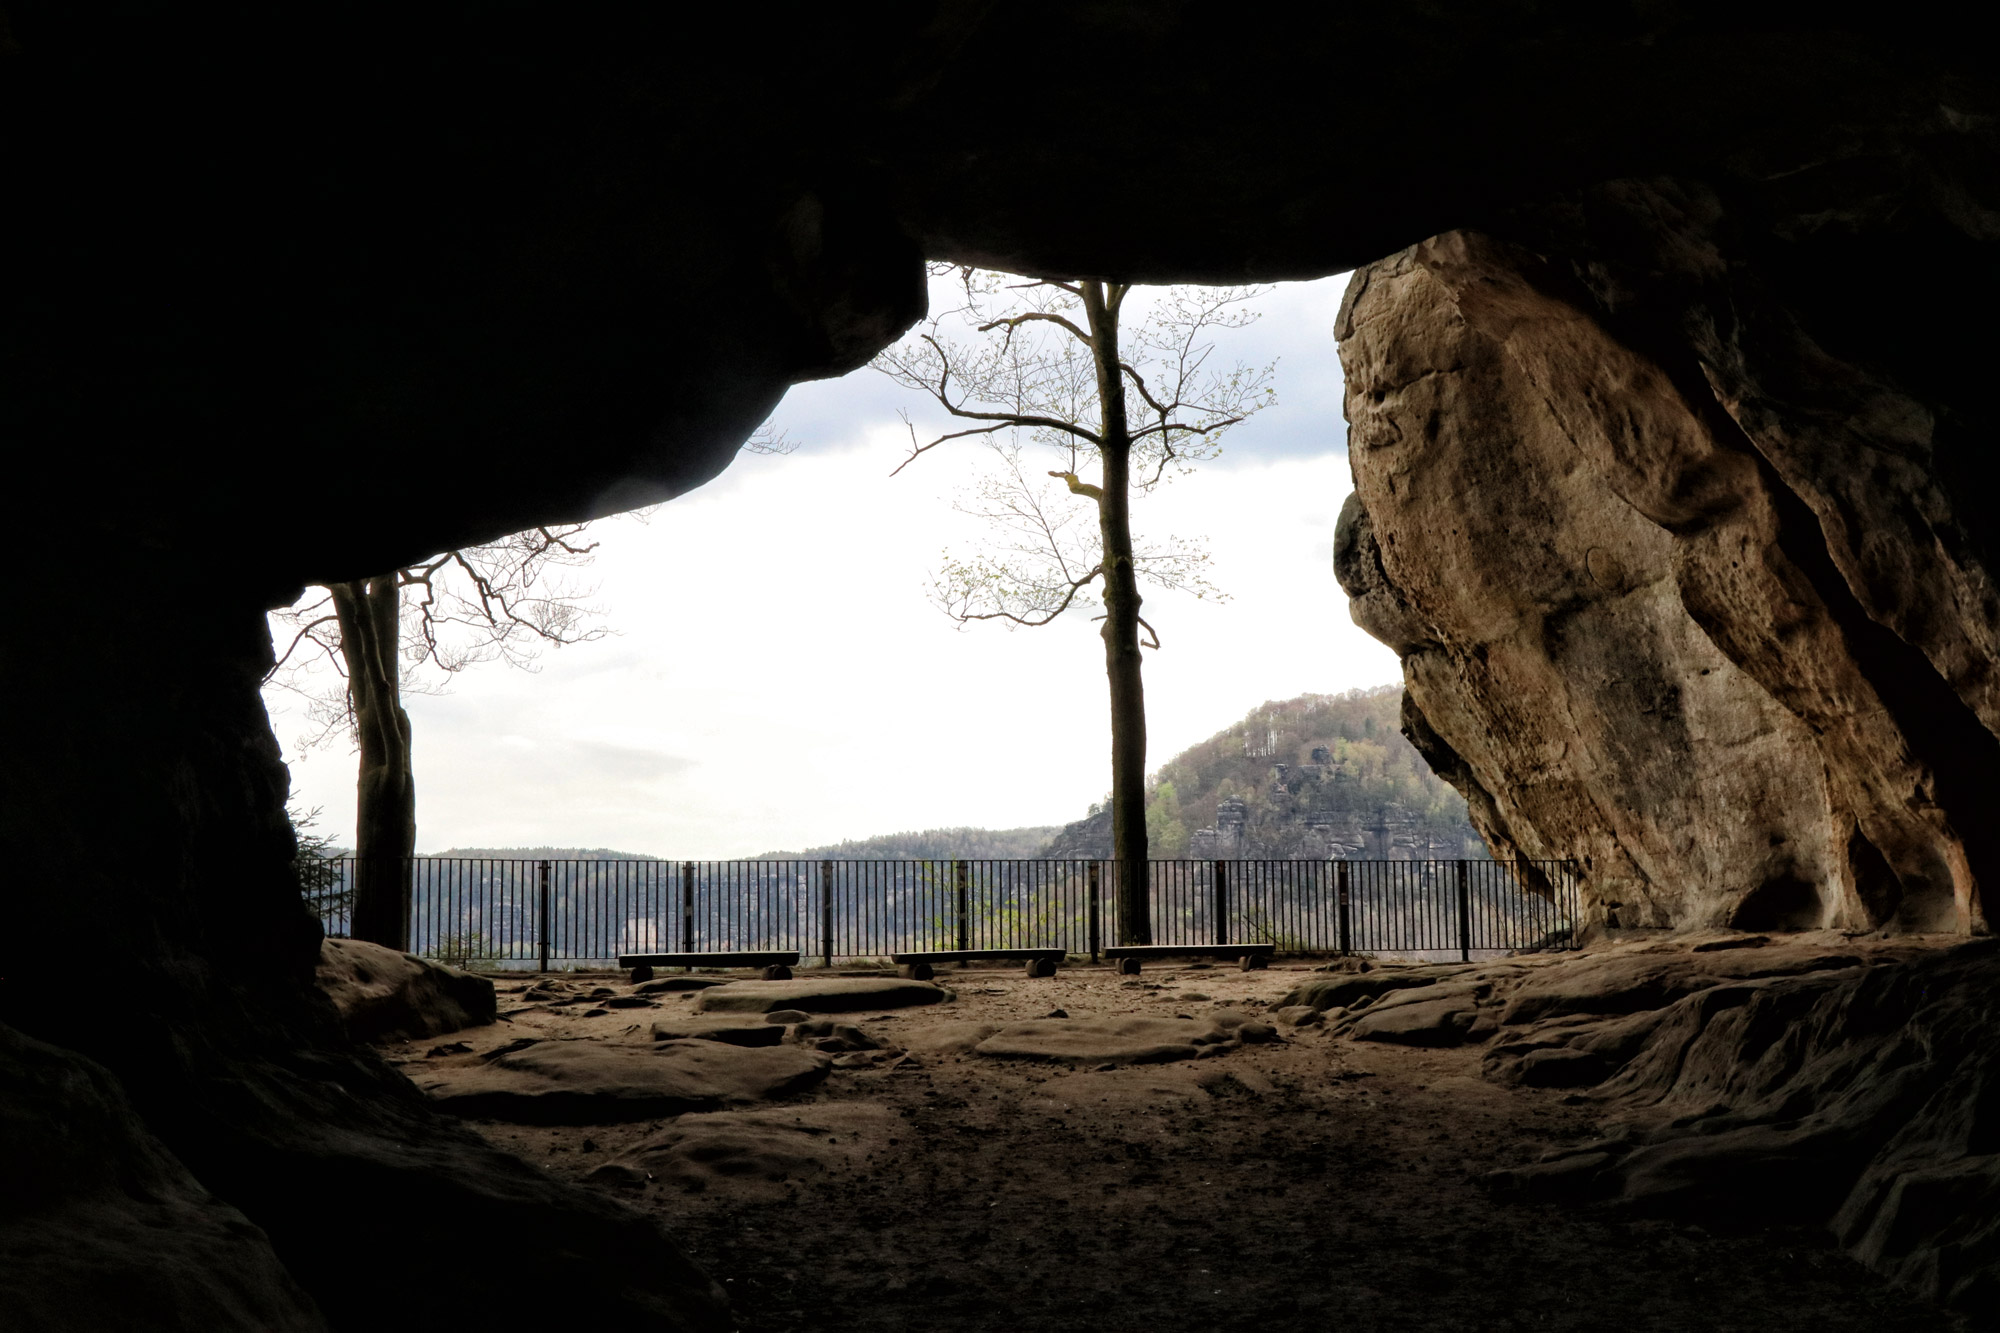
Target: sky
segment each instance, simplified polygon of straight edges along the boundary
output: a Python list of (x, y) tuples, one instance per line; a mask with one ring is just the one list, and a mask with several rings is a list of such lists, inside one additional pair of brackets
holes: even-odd
[[(421, 853), (464, 847), (593, 846), (673, 859), (726, 859), (925, 827), (1057, 825), (1079, 818), (1109, 789), (1109, 712), (1098, 626), (1075, 614), (1039, 630), (956, 625), (925, 598), (942, 549), (975, 546), (982, 528), (951, 505), (973, 477), (980, 446), (934, 450), (891, 479), (910, 442), (898, 408), (922, 415), (922, 402), (869, 369), (792, 389), (770, 423), (798, 447), (782, 457), (745, 453), (718, 479), (651, 512), (595, 524), (600, 550), (584, 576), (610, 635), (543, 654), (535, 671), (489, 663), (454, 675), (444, 693), (409, 696)], [(1133, 507), (1136, 531), (1205, 536), (1225, 604), (1149, 591), (1144, 611), (1163, 641), (1145, 660), (1150, 768), (1222, 729), (1265, 701), (1397, 681), (1395, 654), (1353, 626), (1330, 566), (1334, 524), (1350, 486), (1333, 327), (1345, 277), (1279, 286), (1257, 301), (1258, 323), (1217, 337), (1217, 356), (1259, 364), (1276, 358), (1279, 403), (1230, 432), (1221, 456)], [(351, 843), (356, 760), (346, 740), (307, 750), (303, 714), (290, 696), (267, 689), (267, 704), (291, 771), (295, 806), (320, 809), (319, 829)]]

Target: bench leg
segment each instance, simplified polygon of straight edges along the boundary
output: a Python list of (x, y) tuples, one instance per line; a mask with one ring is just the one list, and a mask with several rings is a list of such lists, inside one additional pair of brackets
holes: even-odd
[(929, 963), (918, 962), (902, 965), (899, 969), (899, 973), (902, 978), (921, 981), (930, 981), (934, 976), (934, 970)]
[(1141, 967), (1139, 959), (1131, 957), (1118, 959), (1117, 973), (1126, 976), (1135, 976), (1140, 975)]
[(654, 976), (654, 969), (647, 965), (640, 965), (631, 969), (630, 979), (633, 984), (639, 984), (652, 980)]
[(1256, 955), (1246, 954), (1241, 957), (1239, 965), (1240, 970), (1246, 972), (1256, 970), (1262, 970), (1268, 968), (1268, 959), (1262, 955)]
[(782, 964), (771, 964), (762, 969), (762, 979), (769, 981), (788, 980), (793, 978), (793, 972), (789, 966)]
[(1057, 966), (1054, 960), (1049, 958), (1036, 958), (1026, 961), (1025, 975), (1030, 978), (1041, 978), (1052, 977), (1056, 974)]

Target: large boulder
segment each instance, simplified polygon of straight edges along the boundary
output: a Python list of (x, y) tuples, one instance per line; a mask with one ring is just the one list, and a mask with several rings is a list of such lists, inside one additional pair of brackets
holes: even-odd
[(359, 1040), (380, 1041), (411, 1040), (493, 1023), (498, 1010), (492, 981), (415, 955), (356, 940), (327, 938), (323, 943), (316, 975), (317, 987), (331, 999), (351, 1032)]
[[(1983, 912), (1980, 886), (2000, 883), (2000, 831), (1988, 815), (2000, 794), (2000, 601), (1968, 487), (1947, 486), (1940, 468), (1955, 411), (1931, 396), (1946, 391), (1901, 336), (1830, 313), (1798, 270), (1779, 283), (1749, 277), (1756, 230), (1822, 235), (1834, 204), (1819, 185), (1725, 194), (1706, 181), (1655, 179), (1601, 184), (1509, 222), (1509, 235), (1448, 232), (1356, 272), (1339, 323), (1355, 488), (1336, 533), (1336, 566), (1357, 622), (1403, 657), (1406, 733), (1466, 798), (1487, 841), (1501, 853), (1574, 860), (1586, 868), (1587, 927), (1968, 930)], [(1886, 197), (1843, 214), (1843, 237), (1904, 226)]]
[(458, 1116), (535, 1124), (607, 1124), (730, 1108), (796, 1094), (824, 1080), (832, 1064), (827, 1056), (795, 1047), (747, 1047), (706, 1040), (667, 1040), (643, 1046), (589, 1041), (540, 1041), (527, 1039), (495, 1052), (429, 1064), (416, 1081), (438, 1107)]

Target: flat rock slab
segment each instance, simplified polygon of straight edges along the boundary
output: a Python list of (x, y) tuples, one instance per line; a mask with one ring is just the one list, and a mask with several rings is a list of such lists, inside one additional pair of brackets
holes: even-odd
[(607, 1124), (737, 1107), (798, 1093), (824, 1080), (831, 1066), (827, 1056), (794, 1047), (747, 1048), (709, 1040), (666, 1040), (648, 1046), (582, 1041), (542, 1041), (475, 1063), (436, 1067), (416, 1077), (418, 1085), (441, 1109), (460, 1116), (530, 1124)]
[(744, 1047), (768, 1047), (782, 1044), (786, 1034), (783, 1025), (774, 1025), (757, 1018), (712, 1017), (690, 1014), (655, 1020), (651, 1025), (651, 1038), (655, 1041), (682, 1040), (706, 1040)]
[(813, 1013), (835, 1013), (902, 1008), (938, 1004), (953, 998), (952, 992), (929, 983), (892, 978), (828, 978), (781, 981), (741, 981), (702, 991), (694, 1003), (698, 1012), (757, 1013), (791, 1010)]
[(652, 1180), (693, 1192), (715, 1187), (741, 1193), (768, 1194), (784, 1183), (842, 1168), (877, 1170), (894, 1151), (891, 1142), (904, 1121), (894, 1109), (874, 1103), (830, 1102), (809, 1105), (683, 1116), (619, 1154), (589, 1176), (596, 1183), (637, 1188)]
[(1235, 1029), (1208, 1020), (1135, 1017), (1034, 1020), (1007, 1025), (972, 1048), (972, 1054), (984, 1057), (1034, 1060), (1081, 1065), (1112, 1064), (1117, 1065), (1162, 1063), (1197, 1058), (1209, 1049), (1233, 1047), (1236, 1040)]

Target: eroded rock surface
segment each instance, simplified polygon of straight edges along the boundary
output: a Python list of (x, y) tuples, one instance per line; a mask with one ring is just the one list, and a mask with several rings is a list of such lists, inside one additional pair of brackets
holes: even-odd
[[(1831, 351), (1788, 292), (1742, 277), (1743, 220), (1715, 190), (1683, 181), (1610, 184), (1513, 223), (1535, 248), (1467, 232), (1442, 235), (1355, 274), (1340, 323), (1355, 491), (1342, 517), (1335, 562), (1357, 621), (1404, 658), (1407, 733), (1469, 800), (1475, 820), (1497, 850), (1583, 863), (1590, 920), (1610, 926), (1968, 930), (1983, 920), (1979, 884), (2000, 878), (2000, 847), (1987, 814), (2000, 794), (1993, 688), (2000, 606), (1965, 504), (1941, 480), (1948, 417), (1901, 376), (1890, 346), (1863, 336)], [(1549, 259), (1544, 242), (1561, 236), (1565, 257)]]
[(687, 1190), (701, 1190), (721, 1181), (778, 1185), (833, 1168), (889, 1169), (891, 1139), (903, 1120), (894, 1109), (869, 1102), (821, 1102), (806, 1106), (687, 1115), (621, 1152), (589, 1177), (595, 1182), (623, 1187), (654, 1181)]
[(706, 1040), (666, 1040), (644, 1046), (586, 1041), (529, 1041), (488, 1053), (429, 1065), (418, 1083), (436, 1106), (458, 1116), (537, 1124), (605, 1124), (724, 1109), (796, 1094), (824, 1080), (831, 1065), (826, 1056), (794, 1047), (747, 1047)]
[(1164, 1063), (1224, 1053), (1246, 1041), (1273, 1040), (1276, 1033), (1269, 1026), (1240, 1014), (1221, 1014), (1200, 1019), (1134, 1017), (1045, 1019), (1007, 1025), (971, 1046), (970, 1054), (987, 1058), (1033, 1060), (1076, 1065), (1123, 1065)]
[(1498, 1177), (1499, 1187), (1550, 1200), (1609, 1200), (1641, 1212), (1687, 1217), (1826, 1222), (1851, 1253), (1908, 1285), (1965, 1310), (1991, 1310), (2000, 1290), (2000, 1166), (1992, 1140), (1992, 1103), (2000, 1069), (1988, 1035), (2000, 1014), (2000, 945), (1983, 941), (1952, 951), (1891, 962), (1717, 981), (1653, 1013), (1646, 1037), (1604, 1053), (1616, 1070), (1596, 1093), (1621, 1117), (1617, 1133)]
[(1523, 967), (1421, 969), (1420, 983), (1351, 998), (1356, 1007), (1326, 1009), (1336, 1034), (1424, 1046), (1487, 1041), (1483, 1072), (1498, 1083), (1581, 1089), (1611, 1117), (1605, 1134), (1494, 1175), (1491, 1185), (1505, 1194), (1570, 1205), (1604, 1205), (1720, 1227), (1773, 1222), (1829, 1226), (1846, 1250), (1907, 1286), (1968, 1311), (1990, 1308), (2000, 1289), (2000, 1163), (1992, 1133), (1994, 1088), (2000, 1087), (2000, 1061), (1986, 1035), (2000, 1018), (2000, 942), (1859, 942), (1823, 934), (1799, 940), (1730, 938), (1624, 946)]
[(360, 941), (329, 938), (323, 942), (315, 982), (332, 1001), (352, 1034), (360, 1040), (413, 1040), (495, 1022), (497, 1007), (493, 981), (428, 959)]

